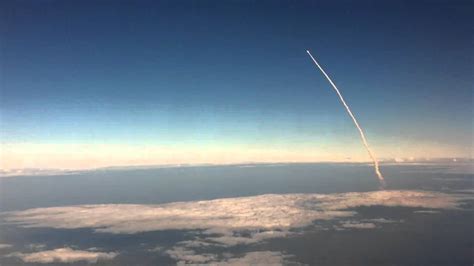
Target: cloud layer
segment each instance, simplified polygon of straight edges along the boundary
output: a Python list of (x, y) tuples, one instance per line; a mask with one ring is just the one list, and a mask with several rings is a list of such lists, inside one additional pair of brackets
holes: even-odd
[(270, 251), (262, 251), (250, 252), (246, 253), (242, 256), (236, 257), (231, 257), (230, 253), (228, 258), (217, 259), (217, 256), (213, 254), (196, 254), (194, 251), (180, 247), (175, 248), (167, 251), (170, 256), (177, 261), (177, 265), (195, 264), (218, 265), (226, 265), (230, 266), (239, 265), (282, 265), (287, 261), (286, 259), (291, 257), (280, 252)]
[(94, 228), (96, 232), (118, 233), (132, 233), (173, 229), (229, 229), (233, 230), (246, 229), (254, 229), (279, 230), (307, 226), (315, 220), (328, 220), (336, 218), (353, 216), (355, 212), (348, 209), (355, 207), (380, 205), (391, 206), (419, 207), (434, 209), (449, 209), (456, 208), (459, 203), (457, 196), (435, 192), (417, 191), (377, 191), (371, 192), (331, 194), (295, 194), (277, 195), (273, 194), (247, 197), (219, 199), (204, 201), (180, 202), (156, 205), (115, 204), (85, 205), (62, 207), (39, 208), (6, 213), (6, 221), (25, 227), (43, 227), (72, 229), (77, 228)]
[(60, 248), (52, 250), (41, 251), (32, 253), (15, 253), (8, 255), (10, 256), (19, 258), (23, 261), (29, 263), (51, 263), (56, 262), (65, 263), (69, 263), (81, 261), (85, 261), (91, 263), (95, 263), (100, 260), (109, 260), (114, 258), (118, 254), (113, 252), (107, 253), (101, 252), (97, 252), (78, 250), (70, 249), (72, 248)]
[[(418, 211), (432, 211), (442, 209), (455, 209), (459, 207), (463, 199), (472, 198), (465, 194), (448, 194), (424, 191), (395, 190), (391, 191), (360, 192), (331, 194), (290, 194), (278, 195), (272, 194), (247, 197), (229, 198), (201, 201), (182, 202), (154, 205), (116, 204), (85, 205), (29, 209), (30, 210), (2, 213), (6, 222), (23, 227), (39, 227), (69, 229), (90, 228), (99, 233), (126, 234), (163, 230), (191, 230), (191, 239), (176, 243), (173, 247), (166, 250), (162, 248), (154, 252), (159, 252), (183, 263), (220, 263), (227, 264), (266, 261), (281, 263), (289, 256), (269, 251), (257, 253), (249, 253), (243, 257), (222, 257), (222, 255), (203, 252), (210, 246), (228, 247), (238, 245), (249, 245), (273, 238), (281, 238), (295, 233), (294, 229), (302, 228), (311, 225), (318, 220), (332, 220), (342, 218), (336, 225), (337, 230), (352, 230), (373, 229), (384, 223), (403, 222), (377, 218), (359, 221), (354, 217), (357, 213), (354, 208), (364, 206), (397, 206), (417, 208)], [(64, 262), (83, 260), (94, 262), (100, 259), (113, 259), (117, 253), (107, 253), (72, 250), (68, 248), (52, 250), (26, 254), (19, 253), (15, 255), (24, 261), (47, 262), (59, 261)]]

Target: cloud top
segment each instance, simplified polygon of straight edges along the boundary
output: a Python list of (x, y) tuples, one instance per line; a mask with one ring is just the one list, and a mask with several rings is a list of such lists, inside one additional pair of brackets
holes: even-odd
[(67, 247), (50, 250), (42, 251), (31, 253), (14, 253), (9, 256), (20, 258), (23, 262), (30, 263), (52, 263), (56, 262), (63, 263), (71, 263), (81, 261), (85, 261), (89, 263), (95, 263), (101, 260), (111, 260), (118, 254), (114, 252), (107, 253), (103, 252), (84, 251), (82, 250), (75, 250)]
[[(301, 228), (312, 225), (314, 221), (342, 219), (337, 222), (337, 229), (346, 230), (376, 229), (382, 223), (397, 222), (381, 218), (357, 221), (357, 207), (366, 206), (397, 206), (417, 208), (417, 210), (428, 211), (459, 208), (463, 200), (472, 198), (470, 194), (448, 194), (436, 192), (405, 190), (341, 193), (335, 194), (285, 194), (281, 195), (271, 194), (247, 197), (229, 198), (201, 201), (179, 202), (155, 205), (115, 204), (84, 205), (30, 209), (22, 211), (8, 212), (2, 214), (6, 222), (23, 227), (39, 227), (69, 229), (90, 228), (100, 233), (125, 234), (164, 230), (193, 230), (190, 240), (178, 242), (174, 247), (166, 250), (162, 248), (152, 251), (162, 253), (182, 263), (213, 263), (218, 262), (222, 264), (257, 263), (261, 261), (269, 261), (279, 264), (287, 257), (273, 252), (249, 253), (242, 257), (224, 258), (220, 255), (204, 252), (209, 246), (226, 247), (241, 245), (250, 245), (273, 238), (282, 238), (296, 233), (293, 229)], [(15, 256), (26, 262), (69, 262), (82, 260), (93, 262), (103, 259), (112, 259), (117, 253), (109, 253), (74, 250), (67, 248), (25, 254), (18, 252)]]
[(250, 229), (281, 230), (306, 226), (317, 220), (327, 220), (343, 217), (353, 216), (355, 212), (348, 209), (360, 206), (375, 206), (373, 205), (416, 207), (435, 209), (449, 209), (456, 208), (459, 203), (457, 196), (435, 192), (419, 191), (377, 191), (373, 192), (363, 192), (332, 194), (294, 194), (278, 195), (272, 194), (248, 197), (230, 198), (202, 201), (182, 202), (154, 205), (118, 204), (84, 205), (62, 207), (40, 208), (6, 213), (6, 221), (25, 227), (43, 227), (72, 229), (79, 228), (93, 228), (98, 232), (125, 234), (160, 230), (177, 229), (218, 229), (231, 230)]

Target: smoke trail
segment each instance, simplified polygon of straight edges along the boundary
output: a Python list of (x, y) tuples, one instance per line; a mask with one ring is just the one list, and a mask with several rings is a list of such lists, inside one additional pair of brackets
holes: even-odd
[(369, 146), (363, 131), (356, 119), (352, 113), (349, 107), (346, 103), (340, 92), (329, 76), (326, 73), (323, 69), (318, 63), (312, 55), (308, 49), (307, 51), (306, 51), (316, 65), (327, 79), (334, 89), (338, 95), (341, 101), (349, 115), (352, 119), (360, 134), (362, 141), (368, 152), (371, 159), (372, 159), (374, 166), (375, 173), (377, 176), (379, 180), (382, 189), (386, 186), (385, 180), (379, 169), (379, 165), (378, 161)]

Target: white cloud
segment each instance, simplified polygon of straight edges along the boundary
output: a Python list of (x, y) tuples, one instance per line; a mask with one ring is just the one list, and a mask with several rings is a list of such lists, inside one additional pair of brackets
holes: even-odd
[(244, 244), (251, 244), (259, 242), (267, 239), (274, 238), (281, 238), (286, 236), (290, 233), (287, 231), (278, 231), (268, 230), (270, 231), (256, 232), (248, 232), (248, 236), (240, 236), (231, 231), (225, 233), (218, 237), (207, 237), (206, 240), (214, 242), (226, 246), (232, 246)]
[(56, 262), (65, 263), (69, 263), (81, 261), (85, 261), (91, 263), (95, 263), (100, 260), (111, 260), (118, 254), (114, 252), (107, 253), (101, 252), (95, 252), (79, 250), (74, 250), (70, 248), (60, 248), (56, 249), (31, 253), (13, 253), (8, 256), (14, 257), (18, 257), (23, 261), (29, 263), (51, 263)]
[(85, 205), (62, 207), (40, 208), (6, 213), (6, 221), (25, 227), (44, 227), (73, 229), (78, 228), (94, 228), (96, 232), (119, 233), (133, 233), (159, 230), (180, 229), (220, 229), (224, 231), (253, 230), (283, 230), (310, 225), (314, 220), (328, 220), (336, 218), (353, 216), (355, 212), (348, 209), (360, 206), (371, 206), (376, 205), (433, 208), (437, 209), (456, 208), (459, 203), (459, 196), (434, 192), (420, 191), (377, 191), (373, 192), (363, 192), (332, 194), (296, 194), (276, 195), (272, 194), (248, 197), (219, 199), (205, 201), (183, 202), (155, 205), (115, 204)]
[(431, 210), (417, 210), (419, 211), (414, 211), (414, 213), (419, 213), (430, 214), (434, 214), (439, 213), (439, 211)]
[(345, 222), (340, 225), (344, 228), (357, 229), (371, 229), (376, 228), (376, 225), (373, 223), (367, 223), (352, 221), (348, 221), (350, 222)]
[[(209, 246), (227, 247), (237, 245), (248, 245), (274, 238), (285, 237), (294, 233), (292, 229), (300, 228), (310, 225), (315, 221), (352, 217), (357, 213), (354, 208), (362, 206), (399, 206), (428, 209), (457, 209), (463, 199), (472, 198), (469, 194), (451, 194), (423, 191), (394, 191), (359, 192), (332, 194), (288, 194), (278, 195), (272, 194), (247, 197), (229, 198), (201, 201), (182, 202), (154, 205), (118, 204), (85, 205), (29, 209), (30, 210), (3, 213), (7, 222), (24, 227), (38, 227), (71, 229), (82, 228), (92, 228), (97, 232), (119, 234), (129, 234), (160, 230), (194, 230), (192, 239), (180, 242), (170, 249), (159, 248), (152, 251), (166, 254), (180, 263), (210, 263), (227, 264), (256, 261), (260, 258), (269, 259), (265, 262), (279, 264), (284, 258), (276, 252), (250, 253), (241, 258), (227, 258), (223, 261), (219, 261), (219, 255), (206, 253), (196, 253), (195, 248), (200, 250)], [(76, 251), (66, 248), (27, 254), (16, 254), (25, 261), (42, 258), (46, 260), (69, 261), (76, 259), (95, 261), (101, 258), (112, 258), (117, 254), (86, 251)], [(393, 221), (380, 218), (343, 222), (336, 230), (347, 228), (366, 229), (376, 228), (376, 223), (387, 223)]]
[(247, 253), (242, 257), (229, 259), (221, 263), (216, 263), (219, 265), (283, 265), (285, 261), (285, 258), (290, 257), (290, 256), (282, 254), (281, 252), (263, 251), (259, 251), (255, 252), (251, 252)]
[(366, 219), (363, 221), (378, 223), (399, 223), (404, 221), (402, 220), (394, 220), (382, 218), (375, 218), (373, 219)]
[(161, 246), (156, 246), (153, 248), (147, 250), (151, 252), (156, 252), (160, 253), (165, 250), (165, 248)]
[(25, 176), (40, 176), (61, 175), (70, 175), (75, 174), (80, 172), (76, 171), (64, 169), (43, 169), (29, 168), (25, 168), (23, 169), (0, 169), (0, 178), (3, 177)]
[(201, 264), (216, 260), (216, 256), (213, 254), (196, 254), (193, 250), (182, 247), (174, 247), (174, 248), (166, 251), (165, 253), (169, 255), (172, 258), (178, 261), (178, 264), (188, 264), (193, 263), (191, 264), (199, 263)]
[(178, 242), (178, 245), (184, 246), (190, 248), (199, 248), (204, 247), (217, 245), (214, 243), (209, 243), (208, 241), (207, 243), (205, 238), (199, 238), (199, 237), (192, 240), (187, 240)]
[(190, 249), (183, 247), (175, 247), (171, 249), (164, 252), (172, 258), (176, 260), (178, 265), (195, 264), (204, 265), (283, 265), (285, 259), (292, 256), (282, 254), (281, 252), (261, 251), (245, 253), (244, 256), (239, 257), (235, 257), (231, 254), (224, 254), (227, 255), (224, 259), (218, 259), (218, 256), (215, 254), (204, 253), (200, 254), (196, 254), (196, 252)]
[(27, 249), (36, 251), (39, 250), (43, 250), (46, 246), (47, 245), (36, 243), (30, 243), (25, 246)]
[(0, 243), (0, 249), (7, 249), (12, 247), (12, 245), (8, 244)]

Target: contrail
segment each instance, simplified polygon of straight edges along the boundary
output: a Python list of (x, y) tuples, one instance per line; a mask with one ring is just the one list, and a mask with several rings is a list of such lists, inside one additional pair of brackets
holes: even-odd
[(369, 146), (363, 131), (349, 107), (346, 103), (343, 97), (338, 89), (331, 79), (315, 59), (312, 55), (309, 50), (306, 50), (306, 51), (316, 65), (327, 79), (334, 89), (338, 95), (341, 101), (349, 115), (352, 119), (360, 134), (362, 141), (368, 152), (371, 159), (372, 159), (374, 166), (375, 173), (377, 176), (379, 180), (382, 189), (383, 188), (387, 185), (386, 184), (385, 180), (379, 169), (379, 165), (378, 161)]

